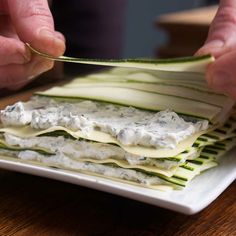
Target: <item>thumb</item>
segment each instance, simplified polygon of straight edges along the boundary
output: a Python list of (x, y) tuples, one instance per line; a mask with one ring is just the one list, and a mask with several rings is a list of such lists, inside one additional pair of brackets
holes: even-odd
[(19, 37), (23, 42), (27, 42), (37, 49), (52, 55), (55, 56), (59, 56), (63, 54), (65, 50), (65, 43), (62, 36), (58, 35), (58, 32), (55, 32), (54, 27), (54, 23), (52, 15), (49, 8), (47, 0), (8, 0), (8, 7), (11, 18), (16, 31)]
[(196, 54), (199, 55), (207, 54), (211, 53), (212, 54), (216, 57), (218, 57), (232, 50), (232, 48), (236, 48), (236, 1), (234, 0), (221, 0), (219, 6), (218, 10), (214, 19), (210, 27), (207, 39), (205, 43), (202, 48), (200, 48)]
[(229, 53), (223, 55), (219, 58), (213, 63), (209, 65), (207, 75), (207, 80), (210, 86), (217, 91), (225, 94), (235, 99), (236, 101), (236, 51)]

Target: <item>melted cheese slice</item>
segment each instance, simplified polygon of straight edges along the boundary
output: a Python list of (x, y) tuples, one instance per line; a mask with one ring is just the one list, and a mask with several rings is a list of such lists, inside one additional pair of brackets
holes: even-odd
[[(84, 162), (88, 162), (100, 164), (115, 164), (119, 166), (120, 167), (127, 169), (137, 169), (164, 175), (165, 176), (170, 177), (174, 175), (178, 167), (177, 166), (173, 168), (169, 169), (157, 168), (159, 167), (154, 166), (134, 165), (130, 164), (125, 160), (117, 160), (113, 158), (111, 158), (100, 160), (95, 159), (91, 158), (78, 158), (72, 157), (72, 156), (65, 153), (65, 155), (72, 159), (76, 161)], [(0, 145), (2, 144), (4, 150), (4, 146), (6, 150), (17, 151), (23, 151), (28, 150), (37, 152), (40, 151), (45, 152), (43, 153), (47, 154), (51, 155), (56, 154), (51, 152), (51, 151), (44, 148), (35, 147), (33, 148), (22, 148), (18, 146), (14, 146), (8, 145), (5, 141), (0, 139)]]
[(97, 142), (106, 143), (112, 143), (118, 145), (126, 151), (130, 153), (145, 157), (160, 158), (172, 157), (176, 156), (190, 147), (191, 147), (198, 137), (207, 131), (203, 131), (191, 136), (183, 141), (179, 143), (175, 149), (155, 148), (146, 147), (138, 146), (127, 146), (123, 145), (110, 135), (99, 131), (93, 131), (86, 135), (80, 131), (72, 131), (66, 128), (59, 126), (52, 127), (48, 129), (44, 130), (38, 130), (34, 129), (29, 126), (23, 127), (12, 127), (0, 128), (0, 132), (9, 133), (21, 137), (28, 138), (38, 136), (44, 134), (50, 133), (56, 131), (64, 131), (68, 133), (72, 136), (78, 139), (80, 138)]

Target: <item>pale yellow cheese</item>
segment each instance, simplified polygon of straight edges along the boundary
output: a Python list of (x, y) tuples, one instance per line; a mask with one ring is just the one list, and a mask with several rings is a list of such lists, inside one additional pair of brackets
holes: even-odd
[(77, 139), (81, 138), (98, 142), (105, 143), (112, 143), (118, 145), (126, 151), (130, 153), (145, 157), (160, 158), (172, 157), (176, 156), (187, 149), (192, 146), (196, 139), (201, 135), (206, 132), (200, 132), (179, 143), (175, 149), (169, 149), (159, 148), (161, 149), (138, 146), (125, 146), (120, 143), (114, 138), (110, 135), (99, 131), (93, 131), (86, 135), (80, 131), (72, 131), (66, 128), (59, 126), (52, 127), (48, 129), (44, 130), (38, 130), (34, 129), (29, 126), (23, 127), (12, 127), (0, 128), (0, 132), (4, 132), (12, 134), (21, 137), (28, 138), (60, 130), (64, 131), (68, 133)]

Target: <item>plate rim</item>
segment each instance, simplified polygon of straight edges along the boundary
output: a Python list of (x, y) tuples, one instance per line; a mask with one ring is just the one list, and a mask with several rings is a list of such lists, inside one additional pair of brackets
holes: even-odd
[[(188, 204), (174, 201), (168, 198), (168, 192), (163, 192), (156, 190), (150, 189), (140, 186), (136, 186), (132, 185), (132, 189), (130, 184), (121, 182), (93, 175), (89, 175), (78, 171), (68, 170), (45, 166), (29, 163), (27, 161), (17, 160), (8, 160), (3, 158), (5, 157), (0, 155), (0, 168), (23, 173), (42, 177), (70, 183), (89, 188), (117, 195), (156, 206), (168, 209), (174, 211), (188, 215), (192, 215), (197, 213), (207, 207), (211, 203), (234, 181), (236, 177), (236, 173), (231, 173), (230, 178), (227, 178), (227, 181), (222, 184), (201, 201), (197, 204)], [(158, 193), (158, 196), (150, 195), (149, 196), (148, 192)], [(175, 191), (185, 191), (183, 190), (172, 190)]]

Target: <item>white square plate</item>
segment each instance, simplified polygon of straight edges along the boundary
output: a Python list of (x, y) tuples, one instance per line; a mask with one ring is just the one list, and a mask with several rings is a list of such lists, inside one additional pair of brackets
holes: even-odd
[(183, 190), (176, 190), (169, 192), (164, 192), (131, 185), (93, 176), (88, 175), (76, 172), (57, 169), (19, 162), (17, 159), (14, 161), (3, 158), (0, 157), (0, 168), (31, 174), (54, 179), (79, 185), (123, 196), (128, 198), (133, 199), (186, 214), (194, 214), (202, 210), (218, 197), (236, 178), (236, 148), (222, 157), (219, 166), (208, 171), (195, 178), (189, 185), (188, 187)]

